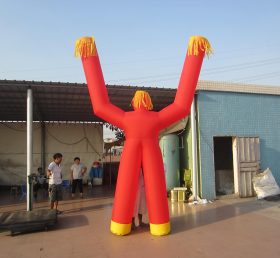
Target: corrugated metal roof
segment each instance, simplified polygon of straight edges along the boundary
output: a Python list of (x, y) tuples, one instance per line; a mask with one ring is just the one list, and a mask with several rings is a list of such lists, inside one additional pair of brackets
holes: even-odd
[[(27, 89), (31, 87), (33, 92), (34, 112), (34, 121), (73, 121), (96, 122), (101, 122), (102, 120), (93, 114), (92, 108), (86, 84), (56, 82), (22, 81), (4, 80), (0, 80), (0, 121), (26, 121), (26, 103)], [(176, 89), (157, 88), (150, 88), (126, 86), (107, 85), (109, 97), (112, 103), (124, 110), (127, 111), (131, 110), (130, 103), (133, 96), (136, 90), (143, 89), (147, 90), (150, 94), (156, 111), (161, 109), (173, 102), (176, 93)]]
[(249, 84), (235, 83), (227, 82), (207, 81), (199, 81), (198, 84), (197, 91), (201, 90), (204, 91), (211, 91), (232, 92), (247, 93), (258, 94), (279, 95), (280, 95), (280, 87), (274, 86), (269, 86), (255, 85)]
[[(34, 121), (72, 121), (95, 122), (102, 122), (102, 120), (93, 114), (92, 108), (86, 84), (54, 82), (32, 81), (0, 80), (0, 121), (26, 121), (26, 97), (28, 87), (32, 88), (34, 104)], [(143, 89), (149, 92), (153, 101), (155, 111), (160, 110), (173, 102), (176, 93), (176, 89), (165, 88), (143, 87), (112, 85), (107, 85), (109, 97), (112, 103), (117, 106), (126, 111), (131, 110), (130, 103), (134, 93), (137, 90)], [(240, 84), (227, 82), (205, 81), (199, 81), (197, 91), (210, 91), (233, 92), (260, 94), (280, 95), (280, 87), (265, 86), (245, 84)]]

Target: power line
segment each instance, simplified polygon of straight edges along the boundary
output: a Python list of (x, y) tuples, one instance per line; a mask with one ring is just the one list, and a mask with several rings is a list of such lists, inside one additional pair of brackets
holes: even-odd
[[(176, 60), (181, 60), (183, 56), (172, 56), (166, 57), (155, 58), (151, 58), (134, 60), (127, 60), (115, 62), (107, 63), (102, 63), (103, 66), (108, 66), (118, 64), (143, 63), (158, 61), (169, 60), (175, 59)], [(43, 71), (63, 70), (66, 69), (72, 69), (77, 68), (79, 67), (78, 63), (77, 65), (73, 65), (61, 66), (45, 68), (31, 68), (23, 69), (11, 70), (3, 71), (7, 73), (22, 72)], [(231, 54), (238, 52), (240, 56), (242, 52), (244, 52), (248, 53), (248, 50), (252, 50), (252, 48), (245, 48), (241, 49), (232, 49), (224, 51), (219, 51), (220, 54)], [(278, 45), (266, 45), (262, 47), (265, 48), (273, 49), (274, 47), (278, 49)], [(260, 51), (260, 48), (257, 48), (258, 52)], [(230, 57), (226, 57), (227, 61)]]
[(277, 71), (273, 72), (267, 73), (255, 75), (253, 76), (249, 76), (233, 80), (231, 81), (238, 82), (242, 82), (257, 81), (269, 78), (272, 78), (280, 76), (280, 71)]
[[(259, 67), (263, 67), (278, 64), (280, 63), (280, 57), (272, 58), (247, 62), (242, 63), (216, 67), (205, 69), (201, 71), (201, 76), (205, 76), (205, 75), (209, 76), (217, 74), (220, 74), (232, 72)], [(168, 73), (153, 75), (135, 77), (116, 79), (118, 80), (108, 80), (107, 83), (113, 83), (117, 82), (118, 83), (130, 81), (135, 81), (133, 82), (139, 81), (139, 84), (148, 83), (153, 83), (161, 81), (168, 81), (176, 79), (180, 80), (179, 79), (180, 73), (179, 72), (175, 73)], [(262, 80), (268, 78), (277, 77), (278, 75), (274, 73), (268, 73), (262, 76), (258, 74), (253, 76), (245, 77), (234, 79), (236, 81), (241, 81), (245, 79), (248, 80)], [(58, 69), (64, 69), (75, 68), (79, 65), (73, 65), (71, 66), (56, 67), (48, 69), (33, 69), (13, 70), (16, 71), (48, 71), (46, 70), (55, 71)], [(171, 57), (166, 58), (152, 59), (146, 59), (146, 61), (151, 60), (162, 60), (171, 59)], [(140, 61), (129, 61), (136, 63)], [(37, 78), (41, 78), (41, 76)]]
[(205, 69), (202, 73), (204, 74), (213, 73), (217, 73), (230, 72), (240, 70), (253, 68), (263, 66), (275, 64), (280, 63), (280, 58), (272, 58), (274, 59), (261, 60), (253, 62), (247, 62), (239, 64), (226, 66), (213, 68), (209, 69)]
[[(280, 63), (280, 58), (271, 58), (273, 59), (268, 59), (260, 60), (252, 62), (248, 62), (232, 65), (227, 66), (215, 67), (210, 69), (206, 69), (201, 72), (201, 75), (214, 74), (221, 73), (232, 72), (240, 70), (248, 69), (270, 65)], [(152, 76), (145, 76), (129, 78), (124, 78), (116, 80), (109, 80), (106, 82), (117, 82), (130, 81), (134, 81), (141, 80), (141, 83), (154, 82), (158, 81), (159, 80), (164, 80), (166, 81), (175, 79), (179, 79), (179, 77), (180, 73), (172, 73), (170, 74), (160, 74)], [(143, 82), (143, 79), (151, 79), (149, 78), (153, 78), (158, 80), (144, 80)]]

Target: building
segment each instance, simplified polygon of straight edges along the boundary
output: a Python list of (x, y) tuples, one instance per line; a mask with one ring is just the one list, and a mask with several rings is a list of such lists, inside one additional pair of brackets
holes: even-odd
[[(279, 185), (280, 183), (280, 138), (279, 134), (280, 130), (279, 112), (280, 108), (280, 88), (263, 86), (204, 81), (199, 81), (195, 98), (195, 111), (197, 162), (197, 186), (200, 197), (213, 200), (221, 195), (230, 195), (245, 197), (254, 195), (252, 184), (252, 177), (259, 171), (269, 167)], [(104, 147), (102, 131), (102, 121), (93, 115), (86, 84), (63, 83), (53, 82), (37, 82), (0, 80), (0, 185), (9, 185), (19, 180), (25, 180), (26, 172), (26, 90), (32, 88), (34, 101), (34, 115), (33, 132), (33, 172), (40, 166), (45, 167), (54, 152), (58, 151), (63, 153), (65, 158), (64, 163), (66, 169), (70, 167), (74, 156), (80, 156), (83, 162), (89, 167), (94, 159), (99, 159), (102, 155)], [(133, 87), (108, 85), (108, 93), (112, 103), (127, 111), (135, 90), (142, 89), (149, 91), (154, 103), (155, 111), (160, 110), (172, 102), (176, 93), (176, 89)], [(193, 170), (192, 158), (191, 119), (186, 118), (164, 132), (164, 134), (172, 132), (178, 135), (179, 140), (181, 183), (184, 169)], [(108, 165), (108, 170), (112, 171), (112, 166)], [(187, 123), (186, 129), (182, 127)]]
[[(218, 82), (200, 81), (196, 93), (195, 100), (197, 139), (198, 173), (198, 186), (201, 198), (214, 199), (220, 195), (227, 195), (232, 194), (241, 197), (253, 196), (254, 192), (252, 188), (252, 178), (258, 171), (270, 168), (278, 184), (280, 184), (280, 91), (280, 87), (272, 87)], [(185, 148), (182, 155), (184, 158), (182, 164), (183, 168), (192, 169), (191, 148), (191, 132), (189, 123), (184, 134)]]

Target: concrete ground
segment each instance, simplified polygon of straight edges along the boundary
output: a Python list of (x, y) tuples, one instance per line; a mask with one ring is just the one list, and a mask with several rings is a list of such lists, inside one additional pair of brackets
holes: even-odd
[[(127, 236), (120, 237), (111, 234), (109, 229), (113, 198), (113, 189), (97, 187), (93, 191), (89, 188), (84, 199), (76, 198), (72, 200), (66, 195), (66, 199), (60, 203), (59, 207), (64, 213), (59, 216), (57, 225), (53, 228), (46, 231), (22, 234), (11, 236), (9, 232), (0, 232), (0, 258), (7, 258), (40, 258), (60, 258), (117, 257), (125, 258), (142, 257), (164, 257), (168, 258), (185, 257), (201, 257), (252, 258), (264, 257), (275, 258), (280, 258), (280, 201), (259, 201), (254, 198), (242, 199), (225, 199), (206, 204), (192, 205), (184, 203), (169, 203), (171, 219), (172, 232), (169, 236), (158, 237), (150, 235), (148, 227), (137, 229)], [(26, 208), (25, 202), (19, 202), (18, 197), (1, 194), (0, 212), (21, 210)], [(43, 197), (34, 204), (35, 209), (48, 207), (47, 201)]]

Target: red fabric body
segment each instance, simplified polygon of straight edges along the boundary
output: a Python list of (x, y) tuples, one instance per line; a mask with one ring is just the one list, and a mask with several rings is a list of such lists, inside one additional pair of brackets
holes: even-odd
[(163, 163), (158, 139), (160, 130), (165, 128), (188, 115), (195, 91), (204, 55), (203, 51), (197, 56), (186, 56), (184, 65), (175, 99), (173, 103), (165, 108), (158, 112), (148, 111), (144, 109), (137, 109), (127, 113), (110, 103), (99, 60), (98, 55), (82, 59), (90, 96), (95, 114), (106, 121), (117, 126), (125, 131), (126, 139), (122, 155), (119, 169), (112, 216), (112, 221), (123, 224), (131, 224), (138, 185), (139, 176), (141, 165), (143, 169), (146, 195), (150, 223), (155, 224), (161, 224), (169, 222), (169, 215)]

